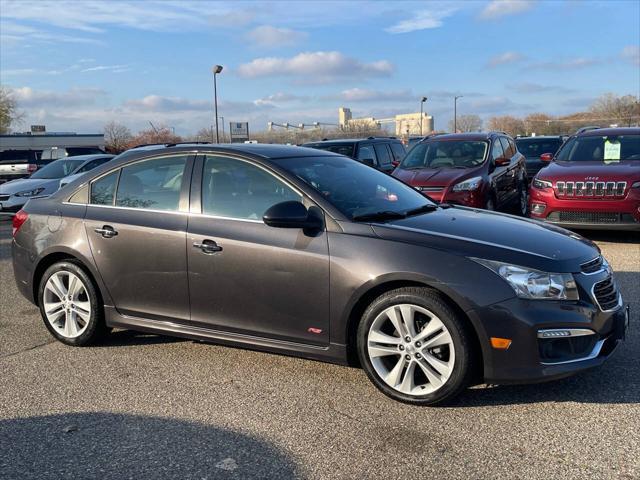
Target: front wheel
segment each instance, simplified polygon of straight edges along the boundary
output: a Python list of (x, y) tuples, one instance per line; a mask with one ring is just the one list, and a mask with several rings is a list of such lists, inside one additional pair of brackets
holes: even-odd
[(526, 217), (528, 213), (528, 192), (526, 182), (521, 182), (519, 189), (518, 196), (518, 212), (520, 216)]
[(433, 405), (453, 399), (471, 383), (473, 347), (466, 325), (455, 311), (434, 290), (418, 287), (408, 287), (387, 292), (374, 301), (364, 313), (358, 329), (358, 352), (361, 363), (370, 380), (384, 393), (395, 400), (418, 405)]
[(100, 340), (108, 331), (104, 322), (103, 307), (96, 288), (92, 280), (78, 263), (74, 261), (63, 261), (50, 266), (45, 272), (41, 279), (38, 298), (41, 314), (46, 327), (57, 340), (68, 345), (81, 346), (93, 344)]

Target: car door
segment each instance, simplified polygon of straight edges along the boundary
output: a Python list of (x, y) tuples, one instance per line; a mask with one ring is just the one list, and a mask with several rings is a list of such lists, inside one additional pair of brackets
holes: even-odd
[(186, 233), (188, 221), (188, 193), (193, 160), (189, 155), (175, 153), (134, 162), (110, 172), (93, 181), (90, 186), (90, 197), (84, 222), (92, 253), (101, 276), (119, 312), (123, 314), (161, 320), (169, 319), (188, 320), (190, 316), (186, 251)]
[(278, 203), (291, 200), (309, 202), (298, 191), (264, 167), (246, 159), (236, 157), (208, 154), (200, 157), (196, 163), (192, 188), (192, 213), (189, 219), (187, 248), (192, 322), (196, 325), (229, 332), (309, 344), (327, 345), (329, 341), (329, 264), (327, 235), (324, 231), (310, 234), (300, 229), (269, 227), (261, 220), (265, 210)]
[(392, 154), (389, 147), (387, 143), (375, 143), (374, 146), (377, 156), (379, 164), (378, 169), (386, 173), (391, 173), (395, 167), (392, 162)]
[(491, 165), (492, 171), (490, 174), (494, 186), (497, 204), (496, 207), (502, 206), (506, 200), (506, 196), (509, 190), (510, 179), (508, 175), (508, 166), (502, 166), (496, 165), (496, 160), (504, 157), (504, 151), (501, 143), (498, 137), (495, 137), (492, 142), (491, 159)]

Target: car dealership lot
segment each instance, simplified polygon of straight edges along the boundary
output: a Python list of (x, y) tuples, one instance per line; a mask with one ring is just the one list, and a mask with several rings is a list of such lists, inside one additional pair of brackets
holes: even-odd
[(18, 294), (13, 282), (10, 254), (10, 223), (0, 219), (0, 451), (0, 478), (102, 477), (107, 478), (289, 478), (389, 478), (437, 475), (442, 478), (495, 477), (635, 478), (640, 476), (640, 433), (637, 426), (640, 415), (640, 302), (640, 236), (628, 234), (587, 233), (599, 243), (614, 269), (626, 301), (631, 301), (632, 327), (628, 340), (603, 368), (551, 384), (470, 389), (454, 406), (443, 408), (417, 408), (391, 401), (374, 388), (361, 370), (282, 356), (118, 331), (100, 348), (71, 348), (54, 341), (43, 326), (38, 311)]

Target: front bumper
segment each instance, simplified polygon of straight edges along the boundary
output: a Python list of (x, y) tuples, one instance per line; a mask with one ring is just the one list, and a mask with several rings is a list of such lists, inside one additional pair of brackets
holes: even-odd
[[(640, 189), (634, 188), (630, 189), (625, 198), (616, 199), (598, 198), (556, 198), (553, 188), (541, 189), (530, 187), (530, 217), (571, 229), (620, 230), (640, 230)], [(543, 212), (538, 210), (543, 208)]]
[[(629, 309), (621, 302), (614, 311), (604, 312), (594, 306), (582, 301), (573, 303), (549, 301), (530, 301), (514, 298), (509, 300), (480, 309), (467, 312), (474, 322), (479, 322), (483, 325), (485, 338), (480, 340), (483, 344), (484, 378), (487, 383), (502, 384), (542, 382), (562, 378), (603, 364), (613, 353), (618, 345), (624, 340), (629, 322)], [(564, 357), (546, 358), (547, 340), (539, 339), (539, 331), (549, 329), (576, 329), (593, 331), (588, 342), (583, 342), (584, 351)], [(499, 350), (488, 347), (490, 337), (508, 338), (513, 341), (507, 350)]]

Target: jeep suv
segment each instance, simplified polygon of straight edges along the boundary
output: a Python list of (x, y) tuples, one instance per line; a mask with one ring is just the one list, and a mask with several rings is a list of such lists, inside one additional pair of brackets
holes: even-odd
[(393, 137), (369, 137), (366, 139), (348, 139), (326, 140), (304, 144), (303, 146), (338, 153), (354, 159), (387, 173), (391, 173), (404, 157), (406, 152), (405, 148), (401, 141)]
[(491, 210), (507, 210), (516, 205), (521, 216), (527, 213), (527, 185), (525, 159), (517, 150), (513, 139), (501, 132), (488, 133), (466, 133), (431, 136), (416, 145), (410, 150), (393, 175), (436, 201), (444, 202)]
[(531, 217), (571, 228), (640, 230), (640, 128), (601, 128), (579, 132), (568, 139), (554, 156), (547, 155), (551, 163), (540, 171), (533, 180), (530, 190), (530, 203)]

